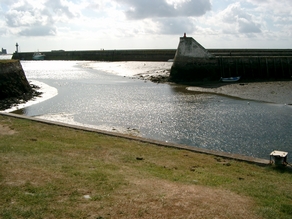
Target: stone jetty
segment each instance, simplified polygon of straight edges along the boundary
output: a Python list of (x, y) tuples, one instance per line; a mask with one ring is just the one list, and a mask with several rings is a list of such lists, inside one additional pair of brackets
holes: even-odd
[(265, 50), (255, 49), (253, 50), (249, 49), (243, 50), (245, 49), (227, 49), (221, 50), (219, 49), (207, 50), (195, 40), (191, 37), (185, 37), (181, 37), (170, 73), (170, 80), (175, 82), (186, 81), (217, 81), (222, 77), (233, 77), (240, 76), (242, 80), (291, 80), (292, 72), (292, 50)]

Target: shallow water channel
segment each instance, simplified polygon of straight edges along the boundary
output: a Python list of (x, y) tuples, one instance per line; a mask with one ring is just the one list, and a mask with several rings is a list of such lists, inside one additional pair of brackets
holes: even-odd
[(291, 144), (292, 140), (292, 106), (274, 104), (231, 98), (224, 96), (191, 92), (186, 90), (184, 86), (165, 84), (158, 84), (129, 77), (124, 77), (87, 67), (88, 62), (58, 61), (22, 61), (22, 65), (28, 79), (40, 81), (58, 89), (58, 94), (52, 98), (17, 111), (19, 113), (24, 115), (92, 127), (104, 130), (121, 132), (157, 140), (177, 143), (209, 149), (268, 159), (270, 152), (276, 149), (286, 151), (292, 154)]

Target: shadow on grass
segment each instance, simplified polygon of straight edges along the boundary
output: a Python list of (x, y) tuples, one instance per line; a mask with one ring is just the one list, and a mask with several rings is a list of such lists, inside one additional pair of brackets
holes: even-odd
[(292, 174), (292, 168), (291, 164), (287, 164), (289, 165), (274, 165), (272, 166), (272, 170), (276, 171), (280, 173), (287, 173)]

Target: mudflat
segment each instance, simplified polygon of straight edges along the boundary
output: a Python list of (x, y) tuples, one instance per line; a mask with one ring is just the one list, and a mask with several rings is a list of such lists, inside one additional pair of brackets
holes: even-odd
[(198, 92), (203, 92), (219, 94), (231, 96), (249, 100), (263, 101), (272, 103), (292, 105), (292, 81), (274, 81), (272, 82), (250, 82), (244, 83), (246, 82), (230, 83), (232, 84), (222, 83), (218, 84), (209, 86), (193, 86), (187, 87), (188, 90)]

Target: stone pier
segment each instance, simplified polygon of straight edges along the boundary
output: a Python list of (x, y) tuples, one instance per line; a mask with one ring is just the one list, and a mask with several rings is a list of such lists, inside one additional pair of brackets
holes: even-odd
[(227, 50), (229, 49), (221, 50), (207, 50), (195, 40), (191, 37), (180, 37), (180, 41), (175, 56), (170, 75), (170, 80), (176, 82), (185, 81), (183, 82), (208, 81), (218, 81), (222, 77), (230, 77), (241, 76), (241, 80), (291, 80), (292, 72), (292, 50)]

